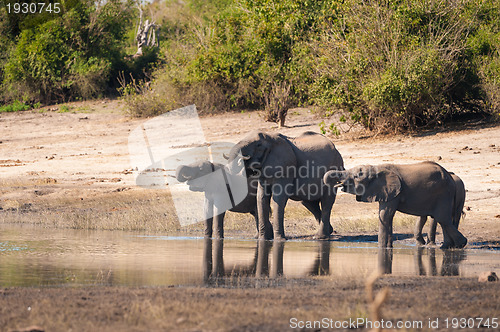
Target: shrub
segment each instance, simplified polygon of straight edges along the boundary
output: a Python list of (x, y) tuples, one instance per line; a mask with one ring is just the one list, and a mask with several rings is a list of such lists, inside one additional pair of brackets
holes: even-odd
[(5, 112), (14, 112), (23, 111), (31, 109), (31, 106), (17, 100), (16, 99), (13, 103), (2, 106), (0, 106), (0, 113)]
[[(396, 1), (383, 4), (350, 0), (345, 3), (343, 21), (335, 22), (323, 35), (321, 44), (312, 46), (318, 61), (316, 76), (311, 91), (311, 101), (326, 108), (338, 109), (345, 114), (345, 118), (358, 122), (371, 129), (386, 130), (406, 130), (422, 125), (436, 123), (472, 102), (478, 95), (475, 87), (478, 78), (470, 61), (467, 57), (467, 37), (474, 28), (474, 21), (464, 15), (466, 4), (456, 0), (453, 7), (447, 3), (432, 0), (424, 2)], [(465, 90), (469, 93), (463, 93), (458, 91)]]
[(17, 43), (4, 67), (4, 85), (8, 92), (8, 97), (13, 98), (27, 97), (31, 99), (46, 102), (60, 101), (77, 97), (84, 98), (96, 97), (102, 93), (111, 78), (111, 73), (119, 67), (123, 58), (122, 45), (125, 33), (131, 18), (131, 11), (126, 4), (116, 0), (112, 0), (100, 5), (96, 5), (78, 0), (65, 2), (60, 15), (53, 17), (47, 17), (47, 21), (27, 21), (26, 27), (20, 31)]

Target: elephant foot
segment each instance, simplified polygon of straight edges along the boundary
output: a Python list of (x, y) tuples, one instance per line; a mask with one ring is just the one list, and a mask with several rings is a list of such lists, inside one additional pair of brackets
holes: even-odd
[(315, 235), (314, 235), (313, 239), (318, 240), (326, 240), (330, 238), (330, 235), (322, 234), (323, 233), (319, 233)]
[(274, 241), (282, 242), (287, 240), (285, 236), (281, 234), (278, 235), (277, 233), (274, 237)]
[(259, 232), (256, 232), (254, 236), (253, 235), (253, 239), (259, 239)]
[(417, 236), (416, 235), (416, 240), (419, 245), (424, 245), (426, 244), (425, 240), (421, 234)]
[(329, 233), (330, 235), (334, 233), (336, 233), (331, 225), (329, 225), (328, 235)]
[(464, 239), (465, 240), (460, 243), (455, 245), (455, 248), (461, 249), (465, 247), (467, 243), (467, 239), (464, 238)]
[(265, 234), (259, 234), (258, 237), (259, 240), (273, 240), (273, 235)]
[(453, 244), (448, 242), (449, 243), (443, 243), (440, 248), (441, 249), (449, 249), (454, 247)]

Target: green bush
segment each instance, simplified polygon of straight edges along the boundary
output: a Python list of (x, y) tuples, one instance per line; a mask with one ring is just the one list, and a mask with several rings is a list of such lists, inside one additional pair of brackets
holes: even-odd
[(123, 65), (123, 41), (133, 13), (127, 4), (116, 0), (111, 0), (99, 5), (79, 0), (63, 2), (62, 14), (47, 17), (45, 21), (29, 21), (20, 30), (17, 42), (4, 66), (4, 95), (8, 98), (26, 98), (46, 103), (76, 98), (89, 98), (101, 95), (114, 77), (110, 76)]
[[(151, 86), (154, 91), (164, 85), (170, 96), (179, 105), (195, 103), (204, 111), (239, 109), (249, 107), (262, 107), (269, 111), (269, 118), (275, 118), (271, 104), (284, 104), (276, 99), (276, 87), (287, 85), (287, 95), (279, 97), (289, 105), (310, 104), (322, 107), (330, 112), (340, 112), (342, 120), (361, 124), (372, 130), (406, 130), (438, 123), (464, 112), (486, 111), (497, 114), (500, 103), (499, 72), (499, 3), (493, 0), (465, 0), (440, 1), (390, 0), (384, 1), (340, 0), (306, 1), (245, 0), (236, 2), (205, 1), (201, 12), (198, 1), (188, 1), (184, 7), (171, 3), (177, 14), (169, 13), (171, 20), (168, 31), (163, 31), (168, 47), (164, 48), (165, 66), (159, 68), (155, 74), (156, 79)], [(338, 134), (337, 125), (323, 125), (324, 131), (333, 127)], [(210, 12), (213, 17), (201, 13)]]
[(339, 110), (351, 121), (358, 122), (371, 129), (388, 130), (402, 130), (439, 122), (455, 112), (461, 112), (481, 97), (477, 87), (479, 77), (470, 59), (467, 38), (475, 29), (477, 22), (468, 12), (470, 2), (455, 1), (453, 6), (443, 2), (431, 0), (425, 2), (405, 1), (390, 1), (383, 3), (351, 0), (345, 2), (342, 21), (336, 22), (325, 32), (319, 45), (313, 45), (318, 62), (316, 76), (311, 91), (311, 102), (324, 107)]
[(31, 106), (17, 100), (16, 99), (13, 103), (2, 106), (0, 106), (0, 113), (5, 112), (14, 112), (23, 111), (31, 109)]

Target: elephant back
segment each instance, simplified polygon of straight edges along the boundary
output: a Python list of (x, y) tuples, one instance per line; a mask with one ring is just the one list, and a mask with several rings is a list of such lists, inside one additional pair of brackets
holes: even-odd
[(311, 131), (307, 131), (291, 140), (292, 145), (300, 163), (308, 162), (317, 165), (324, 165), (333, 168), (343, 170), (344, 166), (343, 159), (333, 143), (326, 137), (320, 134)]

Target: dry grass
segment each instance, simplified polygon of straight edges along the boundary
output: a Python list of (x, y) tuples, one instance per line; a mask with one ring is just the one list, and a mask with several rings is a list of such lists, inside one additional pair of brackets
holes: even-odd
[[(290, 319), (294, 317), (302, 321), (317, 321), (322, 319), (345, 320), (370, 317), (363, 279), (319, 277), (312, 280), (288, 279), (275, 286), (258, 288), (258, 279), (250, 287), (242, 289), (226, 288), (187, 287), (133, 288), (111, 287), (59, 288), (20, 288), (0, 289), (0, 323), (6, 330), (36, 325), (48, 331), (66, 331), (70, 330), (87, 331), (139, 331), (148, 330), (183, 331), (283, 331), (290, 329)], [(399, 320), (418, 320), (423, 322), (425, 332), (428, 319), (460, 317), (496, 317), (500, 309), (500, 283), (480, 283), (472, 279), (438, 277), (425, 279), (420, 277), (402, 278), (384, 276), (373, 285), (374, 291), (387, 287), (391, 287), (391, 296), (384, 305), (384, 319), (395, 322)], [(438, 330), (446, 330), (442, 324)]]
[[(0, 222), (7, 223), (20, 223), (37, 224), (48, 227), (101, 230), (117, 230), (159, 232), (173, 232), (180, 228), (169, 194), (165, 191), (122, 188), (115, 188), (85, 191), (78, 188), (55, 184), (44, 184), (29, 182), (19, 182), (15, 185), (10, 184), (10, 190), (19, 192), (14, 198), (1, 200)], [(54, 190), (55, 185), (60, 187)]]

